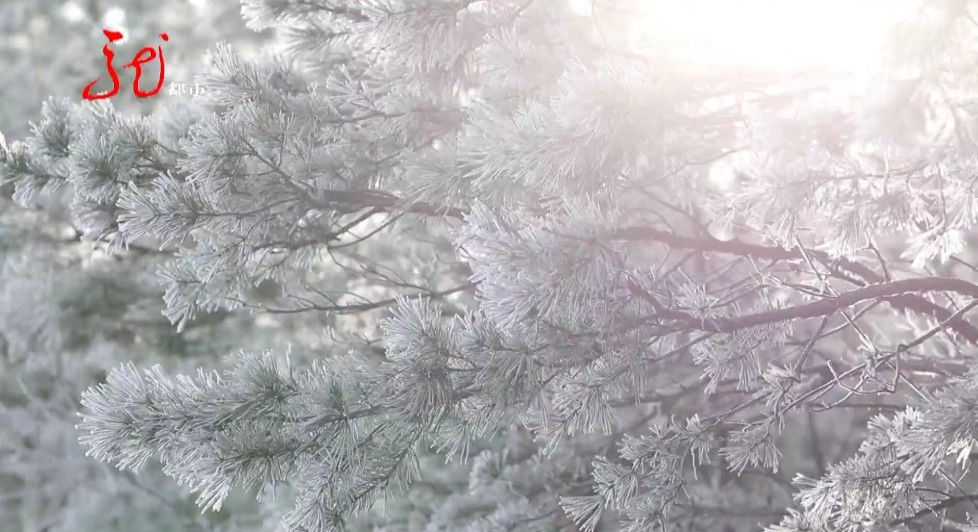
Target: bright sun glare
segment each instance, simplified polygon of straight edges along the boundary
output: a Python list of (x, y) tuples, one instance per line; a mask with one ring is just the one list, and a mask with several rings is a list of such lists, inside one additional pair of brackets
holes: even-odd
[[(774, 69), (817, 68), (854, 71), (879, 61), (894, 23), (910, 15), (912, 6), (909, 0), (639, 0), (640, 10), (632, 19), (632, 28), (625, 29), (640, 46), (663, 51), (674, 57), (704, 66)], [(581, 16), (595, 17), (596, 24), (601, 24), (601, 0), (568, 0), (574, 12)]]

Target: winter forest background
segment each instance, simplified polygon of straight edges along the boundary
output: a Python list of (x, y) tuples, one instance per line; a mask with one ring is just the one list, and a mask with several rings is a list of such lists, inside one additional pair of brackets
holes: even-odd
[[(978, 531), (978, 320), (978, 5), (965, 0), (0, 0), (0, 435), (0, 530), (23, 531), (651, 531)], [(142, 47), (161, 45), (166, 57), (166, 82), (157, 97), (136, 99), (124, 64)], [(103, 27), (124, 31), (127, 40), (113, 44), (123, 87), (113, 100), (84, 101), (80, 89), (105, 71)]]

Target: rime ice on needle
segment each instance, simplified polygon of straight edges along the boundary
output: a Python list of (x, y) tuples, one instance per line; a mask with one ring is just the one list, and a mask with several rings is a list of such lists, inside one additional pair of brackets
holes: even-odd
[[(970, 246), (978, 218), (973, 123), (975, 27), (966, 2), (922, 1), (896, 13), (858, 2), (844, 9), (868, 16), (833, 18), (841, 3), (798, 3), (813, 15), (801, 23), (772, 3), (701, 2), (712, 18), (641, 0), (535, 1), (245, 0), (241, 9), (250, 28), (279, 30), (284, 57), (255, 60), (224, 44), (213, 48), (200, 110), (175, 139), (154, 121), (98, 107), (51, 102), (29, 138), (4, 153), (3, 174), (18, 201), (29, 204), (60, 188), (73, 197), (75, 224), (85, 238), (104, 244), (160, 250), (165, 316), (190, 339), (197, 324), (228, 315), (313, 317), (326, 332), (313, 362), (255, 349), (231, 358), (224, 369), (188, 375), (123, 365), (85, 394), (80, 433), (92, 456), (126, 469), (159, 460), (165, 473), (195, 492), (203, 508), (219, 508), (236, 486), (265, 492), (284, 482), (292, 488), (284, 526), (302, 532), (357, 528), (506, 530), (580, 528), (584, 530), (755, 530), (760, 522), (772, 531), (926, 529), (950, 520), (971, 527), (966, 509), (976, 485), (966, 473), (978, 432), (972, 364), (978, 329), (969, 319), (978, 291)], [(686, 23), (701, 25), (747, 65), (693, 54), (701, 44)], [(807, 26), (830, 26), (858, 39), (810, 47), (790, 40), (813, 35)], [(755, 29), (764, 27), (784, 47), (757, 47)], [(867, 61), (856, 40), (868, 38), (885, 50)], [(772, 5), (763, 26), (751, 18), (755, 5)], [(658, 28), (683, 19), (684, 35)], [(647, 37), (676, 45), (649, 47)]]

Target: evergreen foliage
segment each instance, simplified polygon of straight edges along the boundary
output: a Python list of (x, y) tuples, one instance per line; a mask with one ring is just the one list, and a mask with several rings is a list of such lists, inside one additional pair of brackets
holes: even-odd
[[(39, 293), (20, 283), (0, 287), (0, 297), (33, 302), (31, 313), (62, 309), (59, 300), (107, 287), (98, 304), (121, 317), (94, 317), (86, 307), (71, 315), (1, 317), (6, 324), (29, 318), (57, 338), (83, 320), (93, 320), (102, 346), (136, 303), (116, 270), (155, 276), (162, 288), (144, 304), (166, 316), (172, 341), (234, 353), (218, 368), (211, 362), (154, 365), (136, 352), (81, 395), (80, 440), (90, 457), (130, 472), (156, 463), (205, 510), (219, 510), (239, 487), (284, 504), (280, 525), (288, 530), (767, 530), (771, 532), (975, 529), (978, 482), (969, 468), (978, 439), (978, 374), (972, 369), (978, 332), (970, 314), (978, 304), (975, 108), (975, 8), (969, 0), (921, 0), (910, 17), (889, 27), (890, 51), (866, 72), (730, 70), (679, 61), (627, 29), (645, 0), (594, 0), (587, 15), (566, 0), (241, 0), (248, 28), (275, 31), (279, 55), (254, 56), (228, 43), (213, 47), (200, 82), (207, 91), (194, 104), (139, 116), (108, 106), (51, 99), (26, 138), (3, 147), (0, 172), (13, 201), (29, 209), (60, 193), (70, 197), (70, 224), (92, 249), (122, 263)], [(5, 339), (21, 353), (32, 334)], [(219, 340), (200, 340), (202, 326)]]

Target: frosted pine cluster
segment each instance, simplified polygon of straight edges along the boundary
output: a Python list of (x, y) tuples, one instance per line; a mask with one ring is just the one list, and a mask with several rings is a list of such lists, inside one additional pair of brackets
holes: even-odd
[[(978, 530), (978, 482), (970, 468), (978, 446), (978, 280), (977, 7), (971, 0), (908, 0), (883, 28), (880, 54), (859, 69), (727, 63), (680, 54), (661, 24), (636, 25), (673, 12), (651, 0), (262, 0), (191, 2), (162, 0), (122, 6), (136, 37), (158, 31), (150, 21), (172, 22), (170, 47), (185, 35), (184, 66), (199, 65), (193, 95), (165, 93), (144, 105), (86, 102), (35, 80), (51, 96), (25, 126), (2, 122), (9, 136), (0, 146), (0, 508), (17, 530), (400, 531), (857, 531)], [(0, 12), (49, 25), (95, 23), (100, 15), (47, 2), (13, 2)], [(23, 63), (0, 36), (0, 68)]]

